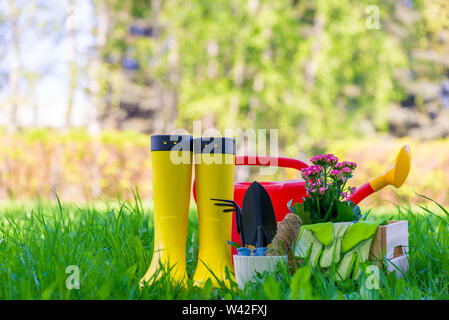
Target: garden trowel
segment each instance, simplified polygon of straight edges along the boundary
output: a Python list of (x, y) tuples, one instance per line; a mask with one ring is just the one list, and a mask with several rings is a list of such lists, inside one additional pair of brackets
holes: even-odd
[(215, 203), (215, 206), (225, 207), (224, 212), (235, 212), (236, 216), (237, 231), (241, 237), (241, 246), (250, 245), (257, 247), (255, 248), (265, 247), (270, 243), (276, 234), (277, 228), (277, 224), (275, 215), (270, 196), (264, 187), (257, 182), (253, 182), (247, 190), (244, 196), (242, 209), (239, 207), (235, 201), (223, 199), (216, 199), (212, 198), (211, 200), (220, 202)]
[(244, 196), (242, 206), (242, 228), (245, 232), (245, 244), (251, 245), (257, 248), (262, 247), (266, 247), (272, 240), (276, 234), (277, 228), (276, 218), (270, 196), (264, 187), (259, 182), (253, 182), (249, 187)]

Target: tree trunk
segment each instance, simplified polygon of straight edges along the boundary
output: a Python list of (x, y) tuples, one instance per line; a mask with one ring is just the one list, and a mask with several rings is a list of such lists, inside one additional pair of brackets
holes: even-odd
[(9, 74), (9, 85), (11, 97), (10, 117), (9, 126), (9, 131), (13, 132), (17, 131), (18, 127), (19, 127), (17, 114), (19, 106), (19, 91), (20, 69), (21, 67), (20, 62), (19, 39), (19, 34), (18, 19), (19, 15), (16, 9), (15, 4), (15, 0), (9, 0), (10, 14), (10, 19), (12, 26), (12, 55), (11, 70)]
[[(155, 120), (153, 123), (153, 128), (154, 132), (160, 132), (158, 133), (166, 132), (167, 119), (169, 111), (165, 110), (164, 97), (164, 89), (162, 83), (157, 79), (155, 79), (153, 87), (154, 93), (157, 103), (158, 107), (155, 116)], [(160, 35), (160, 31), (159, 17), (161, 9), (161, 0), (155, 0), (151, 2), (152, 10), (151, 24), (153, 29), (153, 37), (155, 42), (159, 45)], [(157, 56), (155, 58), (158, 62), (160, 57), (160, 49), (154, 52)]]
[(76, 0), (70, 0), (68, 14), (66, 22), (66, 26), (68, 31), (69, 51), (69, 89), (68, 102), (66, 111), (65, 120), (66, 128), (70, 128), (72, 124), (71, 120), (72, 116), (74, 97), (76, 86), (77, 79), (76, 68), (76, 38), (75, 11)]
[(89, 123), (95, 122), (95, 128), (99, 129), (99, 121), (107, 115), (107, 111), (105, 107), (106, 103), (105, 99), (101, 95), (101, 89), (100, 85), (102, 78), (106, 76), (102, 73), (102, 66), (103, 62), (101, 56), (101, 52), (106, 43), (109, 27), (109, 23), (108, 8), (104, 0), (95, 1), (95, 10), (97, 21), (97, 25), (94, 31), (95, 37), (95, 45), (93, 57), (90, 61), (90, 65), (89, 70), (90, 70), (89, 81), (89, 97), (92, 110), (90, 119), (88, 119)]

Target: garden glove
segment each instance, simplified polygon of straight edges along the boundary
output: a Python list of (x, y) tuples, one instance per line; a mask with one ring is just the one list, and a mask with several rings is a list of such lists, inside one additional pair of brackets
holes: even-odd
[(310, 264), (314, 267), (317, 265), (323, 249), (325, 246), (329, 246), (333, 241), (333, 230), (331, 221), (326, 223), (312, 224), (302, 226), (298, 241), (295, 247), (295, 256), (301, 258), (308, 258)]
[(364, 263), (368, 260), (372, 241), (380, 222), (362, 221), (353, 224), (349, 227), (344, 235), (341, 245), (341, 251), (343, 256), (337, 268), (337, 280), (346, 280), (352, 272), (352, 279), (357, 280), (361, 273), (360, 265)]
[(342, 222), (340, 223), (333, 223), (332, 226), (333, 236), (333, 240), (331, 244), (327, 246), (325, 246), (321, 255), (320, 262), (320, 267), (325, 268), (330, 268), (333, 264), (335, 265), (340, 261), (341, 255), (342, 240), (345, 234), (348, 229), (354, 222)]

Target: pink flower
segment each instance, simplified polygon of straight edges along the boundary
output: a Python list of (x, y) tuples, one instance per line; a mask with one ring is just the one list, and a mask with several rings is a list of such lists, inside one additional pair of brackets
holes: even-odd
[(318, 155), (311, 158), (310, 160), (313, 164), (317, 165), (322, 166), (322, 167), (333, 166), (338, 163), (338, 158), (336, 157), (332, 154), (325, 154), (323, 155)]
[(318, 174), (324, 171), (322, 167), (317, 165), (314, 165), (310, 167), (309, 168), (313, 175), (314, 174)]
[(337, 170), (332, 170), (331, 172), (330, 170), (329, 177), (331, 178), (336, 181), (336, 180), (340, 180), (342, 178), (342, 174), (341, 171)]
[(325, 187), (319, 187), (319, 188), (315, 186), (316, 187), (310, 188), (307, 189), (310, 194), (316, 194), (318, 191), (319, 195), (321, 195), (325, 194), (325, 192), (329, 189)]
[(345, 174), (352, 173), (352, 170), (348, 167), (342, 167), (344, 168), (340, 171)]
[(332, 154), (326, 154), (325, 156), (327, 163), (331, 166), (333, 166), (338, 163), (338, 158), (336, 157)]
[(309, 160), (314, 164), (317, 165), (319, 165), (323, 163), (324, 163), (324, 159), (323, 155), (317, 155), (313, 157)]
[(347, 167), (351, 169), (351, 170), (355, 170), (357, 168), (357, 164), (353, 162), (342, 162), (342, 165), (345, 167)]
[(352, 174), (352, 170), (348, 167), (343, 167), (342, 171), (341, 169), (342, 175), (343, 177), (347, 179), (348, 178), (350, 178)]
[(316, 180), (318, 181), (312, 182), (310, 183), (309, 186), (310, 189), (314, 189), (314, 188), (322, 186), (321, 185), (321, 184), (320, 180)]
[(302, 169), (301, 172), (302, 177), (304, 180), (308, 180), (309, 176), (308, 171), (306, 169)]
[(309, 176), (309, 168), (303, 168), (302, 170), (301, 168), (301, 173), (304, 180), (308, 180)]
[(341, 195), (344, 199), (348, 198), (348, 193), (344, 192), (342, 192)]
[(316, 180), (321, 174), (324, 170), (321, 166), (315, 165), (305, 168), (301, 170), (302, 176), (304, 180), (310, 180), (308, 179)]
[(334, 169), (341, 170), (344, 168), (350, 168), (351, 170), (355, 170), (357, 168), (357, 164), (353, 162), (342, 162), (335, 165)]

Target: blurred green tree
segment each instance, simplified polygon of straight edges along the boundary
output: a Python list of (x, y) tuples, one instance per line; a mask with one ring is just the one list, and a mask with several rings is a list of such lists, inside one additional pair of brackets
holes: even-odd
[[(421, 74), (422, 69), (414, 68), (417, 53), (412, 51), (429, 41), (432, 48), (447, 27), (447, 10), (443, 0), (428, 2), (419, 0), (400, 3), (393, 1), (343, 0), (339, 1), (285, 0), (276, 1), (260, 0), (239, 1), (169, 0), (94, 0), (107, 5), (111, 24), (102, 52), (108, 71), (102, 76), (103, 92), (109, 104), (116, 105), (127, 112), (127, 119), (142, 112), (142, 104), (151, 101), (146, 116), (154, 120), (146, 126), (148, 132), (168, 131), (175, 126), (191, 129), (193, 120), (202, 120), (203, 127), (232, 128), (278, 128), (284, 154), (295, 155), (298, 151), (324, 147), (325, 141), (350, 136), (371, 136), (378, 132), (388, 132), (388, 111), (391, 104), (402, 102), (409, 90), (397, 74)], [(430, 77), (444, 77), (442, 68), (424, 72)], [(437, 22), (433, 20), (434, 13), (439, 10), (443, 12)], [(140, 99), (130, 99), (137, 92)]]
[(365, 9), (369, 5), (376, 5), (382, 14), (388, 14), (388, 7), (381, 1), (266, 1), (262, 0), (242, 1), (189, 1), (169, 0), (164, 3), (163, 17), (166, 27), (165, 38), (176, 38), (181, 78), (179, 84), (179, 124), (188, 127), (193, 119), (206, 119), (219, 128), (235, 127), (246, 128), (279, 128), (287, 153), (295, 153), (300, 149), (312, 147), (314, 141), (330, 138), (339, 138), (349, 135), (363, 135), (375, 130), (386, 131), (387, 125), (386, 109), (391, 100), (400, 99), (401, 89), (395, 86), (393, 74), (395, 69), (406, 65), (405, 55), (401, 48), (384, 28), (373, 30), (367, 27), (368, 16)]

